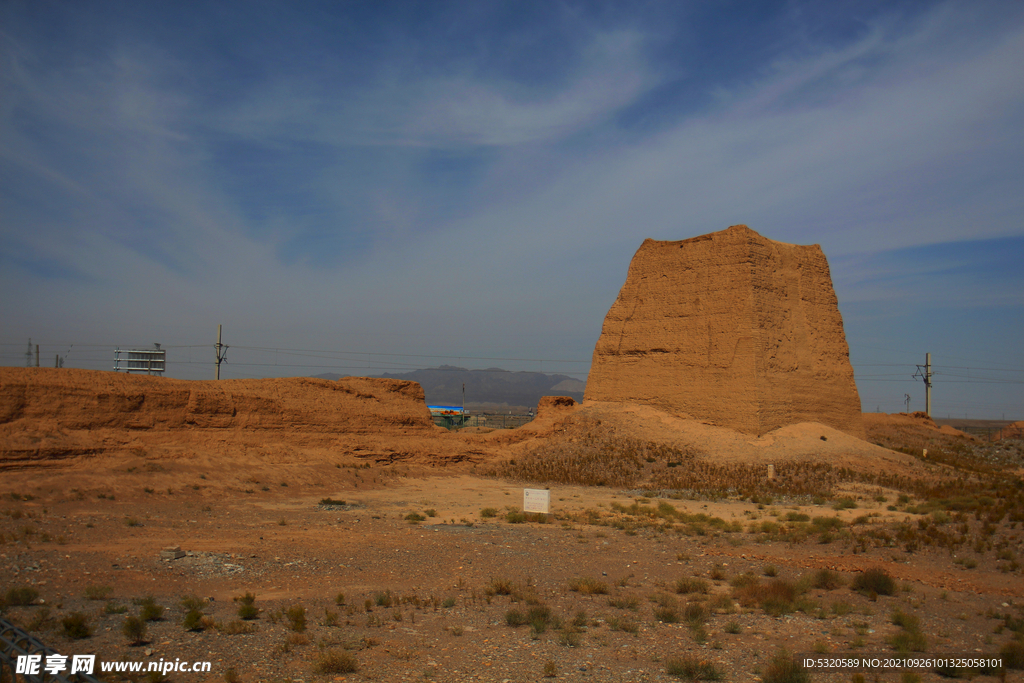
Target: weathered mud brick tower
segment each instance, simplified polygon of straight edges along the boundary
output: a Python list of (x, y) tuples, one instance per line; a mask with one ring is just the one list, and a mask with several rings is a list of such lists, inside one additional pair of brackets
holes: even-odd
[(819, 245), (801, 246), (772, 241), (741, 224), (725, 230), (681, 241), (645, 240), (631, 262), (626, 281), (605, 319), (585, 391), (585, 400), (643, 403), (682, 417), (698, 419), (759, 436), (788, 424), (816, 421), (862, 438), (861, 409), (841, 318), (826, 259)]

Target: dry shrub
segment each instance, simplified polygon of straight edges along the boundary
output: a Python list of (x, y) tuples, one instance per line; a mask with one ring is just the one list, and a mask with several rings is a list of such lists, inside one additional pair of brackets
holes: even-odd
[(589, 595), (604, 594), (608, 594), (608, 586), (604, 582), (588, 577), (579, 577), (570, 580), (568, 586), (571, 591)]
[(713, 662), (690, 655), (669, 659), (666, 663), (666, 671), (668, 675), (691, 681), (716, 681), (723, 680), (723, 674)]
[(238, 635), (251, 634), (256, 632), (259, 628), (254, 624), (248, 623), (236, 619), (222, 625), (215, 623), (215, 627), (221, 632), (227, 635)]
[(515, 590), (515, 586), (512, 580), (502, 577), (493, 577), (484, 592), (490, 595), (512, 595)]
[(694, 593), (705, 594), (709, 593), (709, 587), (707, 582), (702, 579), (694, 577), (684, 577), (676, 581), (675, 588), (676, 593), (681, 594), (690, 594)]
[(761, 677), (762, 683), (810, 683), (811, 679), (809, 672), (786, 651), (781, 649), (775, 656), (763, 672)]
[(792, 583), (778, 579), (767, 582), (763, 582), (755, 577), (751, 577), (752, 580), (742, 582), (739, 586), (735, 588), (734, 597), (740, 604), (746, 607), (758, 606), (771, 616), (780, 616), (795, 609), (795, 601), (798, 593), (797, 589)]
[(505, 613), (505, 621), (507, 625), (515, 628), (526, 624), (528, 620), (525, 614), (520, 610), (516, 609), (512, 609)]
[(868, 594), (891, 596), (895, 594), (897, 589), (896, 581), (884, 569), (878, 568), (873, 568), (865, 571), (857, 576), (853, 581), (852, 586), (853, 590), (863, 593)]
[(643, 458), (652, 457), (644, 443), (636, 440), (609, 437), (589, 421), (584, 420), (582, 425), (577, 425), (567, 439), (552, 439), (530, 450), (518, 460), (510, 460), (495, 467), (487, 474), (508, 479), (576, 485), (629, 487), (634, 486), (641, 480), (643, 472)]
[(831, 590), (841, 587), (844, 583), (842, 576), (835, 571), (824, 568), (817, 571), (813, 576), (813, 586), (818, 589)]
[(326, 650), (318, 655), (317, 659), (313, 667), (314, 673), (321, 674), (341, 674), (357, 672), (359, 668), (358, 662), (354, 656), (344, 651), (330, 650)]

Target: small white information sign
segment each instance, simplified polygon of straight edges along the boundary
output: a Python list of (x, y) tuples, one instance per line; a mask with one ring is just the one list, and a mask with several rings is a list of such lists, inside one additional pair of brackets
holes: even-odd
[(524, 501), (523, 508), (524, 512), (535, 513), (549, 514), (550, 510), (550, 490), (524, 489)]

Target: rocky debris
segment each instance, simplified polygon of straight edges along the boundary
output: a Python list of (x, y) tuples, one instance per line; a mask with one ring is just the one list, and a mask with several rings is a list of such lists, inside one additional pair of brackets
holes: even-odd
[(818, 422), (863, 438), (859, 402), (842, 321), (825, 256), (819, 246), (798, 246), (768, 240), (744, 225), (738, 225), (722, 231), (682, 241), (645, 240), (631, 262), (627, 279), (605, 320), (586, 387), (585, 400), (646, 404), (677, 416), (701, 420), (759, 436), (793, 423)]
[(180, 561), (175, 563), (175, 567), (187, 569), (189, 573), (201, 576), (222, 576), (235, 574), (247, 571), (245, 566), (228, 560), (237, 559), (234, 555), (222, 553), (188, 551)]

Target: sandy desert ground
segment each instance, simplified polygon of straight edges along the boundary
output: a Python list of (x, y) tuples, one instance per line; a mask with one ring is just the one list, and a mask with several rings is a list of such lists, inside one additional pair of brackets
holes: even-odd
[[(753, 437), (634, 404), (540, 405), (536, 421), (520, 429), (450, 433), (429, 426), (406, 387), (352, 389), (346, 400), (383, 403), (387, 421), (365, 418), (339, 426), (326, 418), (268, 421), (267, 414), (289, 415), (287, 380), (270, 393), (277, 404), (256, 406), (237, 386), (232, 405), (191, 394), (179, 426), (169, 398), (151, 425), (142, 402), (130, 403), (134, 382), (77, 394), (88, 378), (6, 374), (0, 384), (6, 412), (0, 428), (0, 575), (5, 617), (64, 654), (96, 653), (101, 661), (211, 661), (210, 673), (169, 673), (172, 681), (661, 681), (688, 680), (939, 681), (955, 676), (1024, 681), (1024, 578), (1021, 567), (1024, 442), (982, 443), (920, 417), (865, 415), (866, 441), (811, 422)], [(1015, 669), (972, 671), (813, 671), (807, 679), (781, 665), (783, 653), (822, 658), (849, 652), (864, 656), (1000, 656)], [(523, 515), (523, 487), (550, 488), (551, 515)], [(60, 381), (62, 404), (47, 404), (30, 385)], [(135, 405), (116, 412), (121, 422), (83, 417), (99, 404)], [(146, 617), (143, 634), (125, 632), (128, 617)], [(160, 676), (107, 674), (107, 680), (160, 680)], [(167, 547), (181, 547), (183, 558), (161, 558)], [(314, 382), (306, 390), (338, 392)]]

